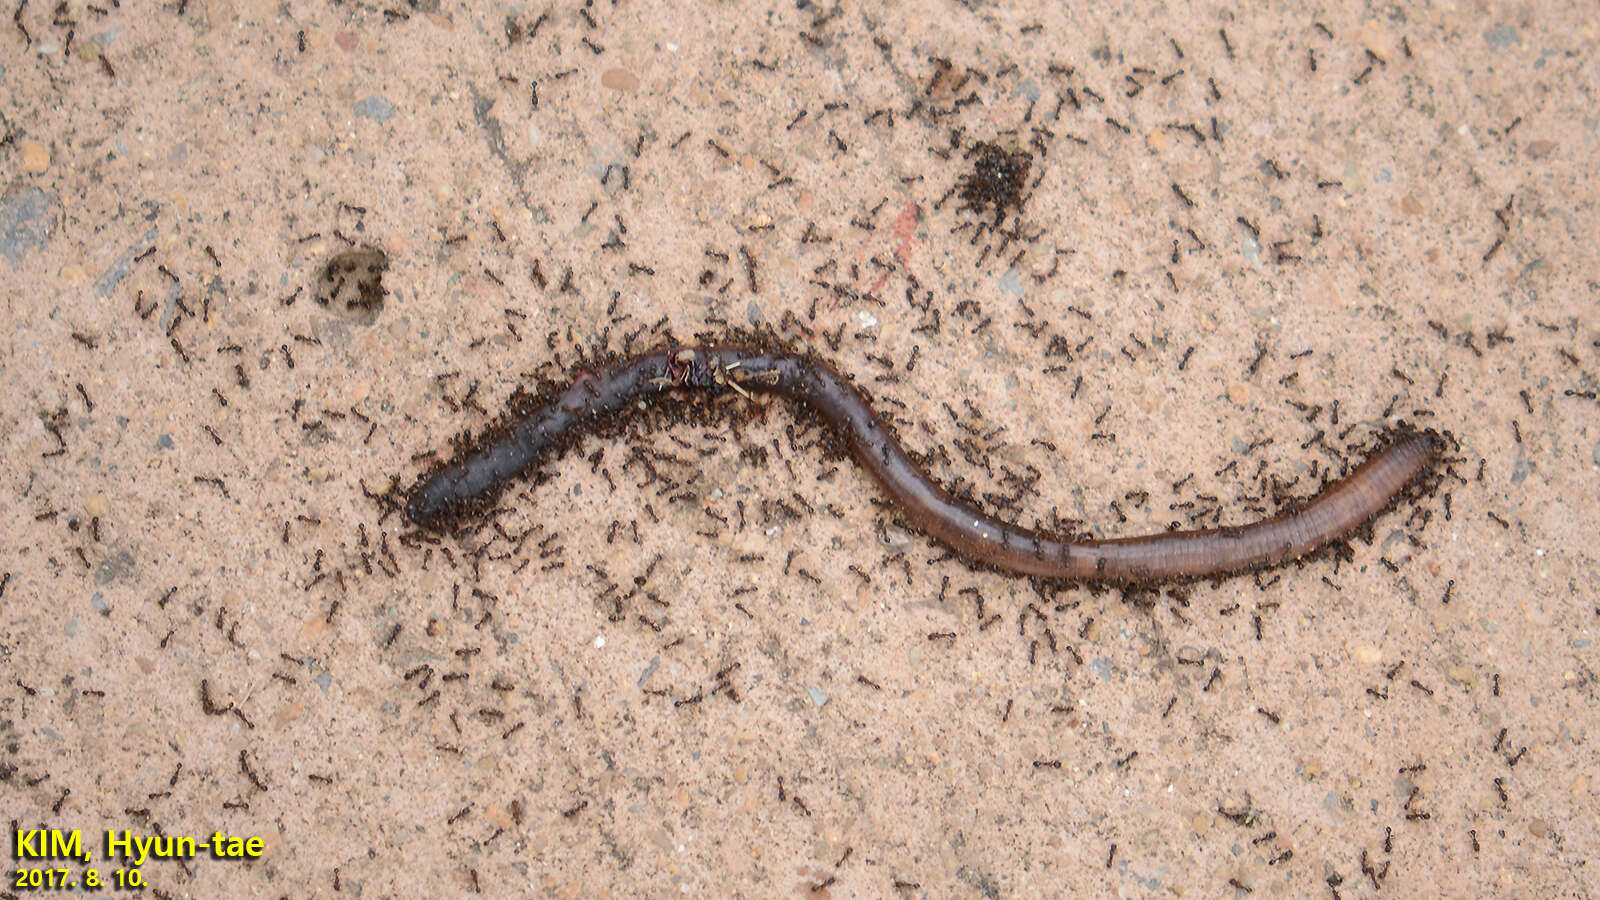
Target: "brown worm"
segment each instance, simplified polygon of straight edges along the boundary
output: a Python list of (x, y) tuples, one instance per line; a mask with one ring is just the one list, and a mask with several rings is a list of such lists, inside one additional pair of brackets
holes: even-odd
[(405, 513), (418, 526), (440, 530), (467, 513), (489, 509), (505, 486), (597, 424), (613, 421), (651, 396), (674, 389), (777, 394), (807, 406), (821, 416), (859, 464), (871, 473), (911, 525), (951, 548), (967, 560), (1010, 573), (1061, 580), (1136, 584), (1224, 575), (1294, 560), (1343, 538), (1387, 508), (1411, 482), (1429, 471), (1440, 450), (1436, 434), (1401, 429), (1355, 470), (1295, 509), (1250, 524), (1102, 540), (1061, 537), (1007, 523), (951, 495), (914, 462), (872, 409), (863, 393), (831, 366), (815, 358), (753, 346), (728, 344), (676, 348), (630, 357), (594, 372), (581, 373), (566, 390), (521, 412), (473, 448), (420, 481), (407, 495)]

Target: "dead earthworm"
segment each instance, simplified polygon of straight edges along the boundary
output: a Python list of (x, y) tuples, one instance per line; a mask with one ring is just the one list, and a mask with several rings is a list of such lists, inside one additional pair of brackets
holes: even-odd
[(489, 509), (506, 485), (529, 472), (548, 455), (572, 443), (590, 426), (622, 416), (641, 400), (668, 390), (778, 394), (808, 407), (823, 418), (854, 459), (876, 479), (908, 523), (974, 563), (1015, 574), (1061, 580), (1137, 584), (1218, 576), (1289, 562), (1343, 538), (1390, 506), (1407, 486), (1430, 469), (1441, 448), (1436, 434), (1401, 428), (1355, 470), (1294, 509), (1248, 524), (1102, 540), (1058, 536), (1007, 523), (951, 495), (915, 463), (872, 409), (864, 394), (829, 364), (813, 357), (740, 344), (678, 347), (631, 357), (580, 376), (561, 393), (518, 414), (462, 455), (422, 479), (406, 496), (405, 513), (418, 526), (439, 531), (467, 512)]

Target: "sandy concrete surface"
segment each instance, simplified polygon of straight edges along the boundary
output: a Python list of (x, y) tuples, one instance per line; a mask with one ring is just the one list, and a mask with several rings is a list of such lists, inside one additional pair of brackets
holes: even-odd
[[(153, 897), (409, 897), (1594, 896), (1597, 890), (1600, 389), (1596, 13), (1592, 4), (1331, 5), (1273, 11), (1202, 4), (675, 4), (632, 0), (530, 4), (11, 1), (0, 37), (0, 454), (0, 810), (14, 855), (0, 897), (20, 896), (17, 870), (126, 871), (105, 836), (260, 838), (257, 855), (149, 859), (137, 870)], [(967, 567), (903, 525), (869, 479), (781, 400), (727, 398), (689, 424), (656, 409), (618, 435), (588, 440), (507, 493), (494, 520), (442, 539), (419, 535), (381, 500), (492, 420), (517, 388), (566, 379), (583, 358), (759, 325), (853, 373), (937, 477), (1005, 516), (1107, 536), (1245, 522), (1320, 482), (1397, 420), (1454, 436), (1429, 493), (1401, 504), (1337, 554), (1253, 576), (1131, 593), (1054, 588)], [(988, 143), (1027, 168), (1016, 203), (965, 209), (960, 189)], [(77, 829), (89, 858), (40, 859), (40, 844)]]

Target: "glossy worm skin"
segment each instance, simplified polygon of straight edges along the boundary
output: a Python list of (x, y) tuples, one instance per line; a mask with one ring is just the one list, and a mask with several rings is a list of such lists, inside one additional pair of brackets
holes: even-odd
[(632, 357), (595, 372), (584, 372), (563, 392), (512, 421), (494, 437), (428, 476), (410, 492), (404, 509), (419, 526), (435, 528), (450, 524), (463, 509), (487, 509), (507, 483), (527, 473), (551, 452), (567, 445), (591, 423), (611, 420), (652, 395), (677, 388), (712, 392), (774, 393), (806, 405), (822, 417), (860, 465), (869, 471), (909, 523), (975, 563), (1016, 574), (1062, 580), (1135, 584), (1223, 575), (1291, 561), (1344, 537), (1390, 505), (1408, 484), (1430, 468), (1440, 450), (1432, 434), (1405, 431), (1348, 475), (1297, 509), (1245, 525), (1103, 540), (1062, 538), (1006, 523), (952, 496), (913, 461), (875, 414), (863, 394), (830, 365), (812, 357), (732, 344), (675, 348)]

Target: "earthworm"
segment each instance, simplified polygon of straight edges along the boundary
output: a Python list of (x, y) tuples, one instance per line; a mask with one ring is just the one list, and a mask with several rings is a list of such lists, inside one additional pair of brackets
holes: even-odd
[(910, 524), (971, 562), (1005, 572), (1056, 580), (1137, 584), (1225, 575), (1291, 561), (1343, 538), (1391, 505), (1409, 484), (1429, 470), (1441, 449), (1436, 434), (1401, 428), (1390, 436), (1385, 447), (1302, 505), (1249, 524), (1100, 540), (1059, 536), (1007, 523), (953, 496), (915, 463), (872, 409), (865, 395), (831, 365), (814, 357), (748, 345), (726, 344), (666, 349), (627, 358), (593, 372), (582, 372), (563, 392), (518, 412), (495, 431), (420, 481), (405, 498), (405, 513), (418, 526), (441, 531), (469, 512), (488, 510), (504, 487), (592, 427), (615, 421), (648, 397), (670, 390), (777, 394), (807, 406), (823, 419), (857, 462), (873, 476)]

